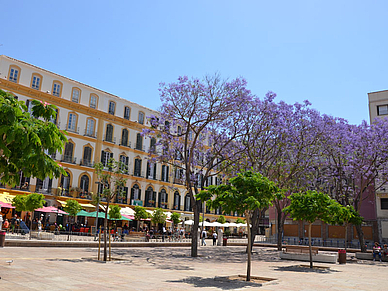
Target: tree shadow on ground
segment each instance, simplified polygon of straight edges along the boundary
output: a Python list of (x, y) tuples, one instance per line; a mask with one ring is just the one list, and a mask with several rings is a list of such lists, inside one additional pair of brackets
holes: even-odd
[(194, 268), (188, 266), (178, 265), (160, 265), (156, 268), (159, 269), (177, 270), (194, 270)]
[(231, 290), (240, 289), (246, 287), (260, 287), (263, 285), (259, 283), (235, 280), (231, 280), (227, 277), (201, 278), (203, 277), (188, 277), (181, 280), (171, 280), (166, 282), (177, 283), (184, 283), (192, 285), (195, 287), (200, 288), (213, 287), (218, 288), (222, 290)]
[(327, 274), (332, 273), (339, 272), (341, 271), (335, 270), (333, 270), (328, 267), (324, 267), (314, 266), (313, 268), (309, 268), (309, 266), (303, 265), (294, 265), (290, 266), (278, 267), (273, 270), (278, 271), (286, 271), (295, 272), (314, 273)]

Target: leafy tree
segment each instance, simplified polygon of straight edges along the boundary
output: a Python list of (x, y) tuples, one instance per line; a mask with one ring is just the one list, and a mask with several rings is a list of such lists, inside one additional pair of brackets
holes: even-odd
[[(76, 217), (81, 210), (82, 210), (82, 206), (80, 205), (78, 201), (70, 199), (68, 200), (67, 200), (65, 208), (64, 206), (64, 211), (65, 211), (75, 220), (73, 221), (75, 224)], [(68, 241), (70, 237), (70, 231), (68, 234)], [(70, 226), (70, 230), (72, 230), (72, 223)]]
[(222, 223), (222, 224), (226, 223), (226, 219), (224, 215), (220, 215), (217, 220), (217, 222)]
[(137, 231), (139, 231), (139, 224), (141, 219), (145, 219), (149, 218), (149, 214), (144, 207), (140, 206), (135, 206), (135, 213), (134, 217), (136, 221), (137, 219)]
[(243, 219), (239, 218), (237, 218), (236, 221), (237, 224), (244, 224), (245, 222)]
[(339, 225), (344, 225), (345, 229), (345, 250), (347, 250), (348, 225), (350, 224), (357, 225), (361, 225), (363, 220), (362, 216), (350, 205), (343, 206), (337, 202), (333, 207), (333, 209), (335, 208), (334, 214), (332, 218), (332, 222)]
[[(197, 199), (204, 201), (207, 201), (207, 205), (211, 208), (215, 209), (221, 206), (224, 211), (228, 213), (237, 211), (240, 214), (245, 214), (248, 226), (248, 249), (251, 250), (251, 236), (250, 219), (252, 212), (259, 208), (268, 207), (274, 198), (274, 194), (278, 192), (279, 190), (272, 181), (256, 172), (250, 171), (246, 171), (229, 180), (230, 184), (226, 185), (223, 184), (218, 186), (213, 185), (206, 188), (206, 191), (202, 191), (197, 195)], [(247, 281), (250, 281), (251, 267), (251, 252), (248, 250), (247, 271)]]
[(152, 223), (157, 224), (164, 224), (166, 220), (167, 216), (161, 208), (156, 208), (154, 211), (151, 219)]
[(180, 222), (181, 220), (180, 218), (181, 214), (176, 212), (174, 212), (172, 213), (170, 218), (173, 223), (173, 227), (177, 226)]
[(116, 161), (113, 159), (109, 159), (104, 167), (104, 164), (100, 162), (94, 165), (96, 175), (97, 175), (99, 183), (99, 188), (101, 199), (105, 199), (106, 203), (104, 223), (104, 261), (108, 260), (107, 259), (107, 241), (108, 219), (108, 215), (110, 203), (116, 198), (124, 195), (124, 187), (126, 183), (127, 179), (123, 176), (127, 171), (126, 166), (122, 162)]
[(58, 151), (61, 153), (67, 140), (65, 136), (52, 121), (56, 116), (55, 106), (35, 100), (31, 101), (33, 106), (31, 115), (28, 111), (27, 108), (23, 102), (18, 100), (10, 93), (0, 90), (0, 179), (1, 183), (14, 186), (20, 182), (20, 176), (22, 172), (25, 177), (33, 176), (42, 180), (47, 177), (54, 178), (66, 173), (62, 167), (51, 158), (50, 153), (54, 153)]
[(109, 208), (110, 206), (109, 215), (110, 219), (114, 219), (118, 220), (122, 218), (120, 211), (122, 209), (117, 205), (110, 205)]
[[(32, 193), (31, 194), (25, 195), (16, 195), (13, 199), (12, 205), (15, 206), (16, 210), (19, 211), (26, 211), (31, 212), (30, 227), (30, 231), (32, 228), (32, 218), (34, 215), (34, 210), (43, 207), (44, 201), (44, 194)], [(31, 230), (30, 232), (30, 240), (31, 238)]]
[(195, 197), (204, 187), (211, 184), (210, 179), (214, 180), (214, 176), (221, 176), (223, 171), (240, 158), (244, 148), (236, 141), (246, 134), (246, 128), (242, 126), (245, 122), (253, 97), (246, 87), (246, 80), (238, 78), (230, 81), (223, 81), (217, 76), (213, 77), (207, 77), (202, 80), (180, 77), (176, 83), (167, 84), (161, 84), (160, 93), (162, 105), (158, 116), (150, 116), (151, 129), (142, 130), (144, 135), (157, 139), (156, 146), (150, 149), (151, 154), (157, 153), (158, 160), (169, 165), (174, 172), (175, 182), (184, 184), (190, 197), (191, 205), (194, 215), (194, 222), (192, 228), (193, 237), (191, 247), (191, 257), (197, 257), (198, 239), (197, 234), (202, 204)]
[(337, 211), (339, 211), (338, 204), (335, 200), (331, 199), (329, 195), (320, 192), (314, 191), (306, 191), (306, 193), (295, 193), (289, 196), (290, 201), (290, 205), (283, 209), (285, 213), (290, 215), (294, 220), (298, 220), (307, 221), (309, 224), (308, 232), (309, 236), (309, 246), (310, 264), (310, 268), (313, 268), (312, 252), (311, 245), (311, 231), (312, 225), (316, 220), (320, 220), (326, 223), (330, 223), (335, 222), (333, 218)]

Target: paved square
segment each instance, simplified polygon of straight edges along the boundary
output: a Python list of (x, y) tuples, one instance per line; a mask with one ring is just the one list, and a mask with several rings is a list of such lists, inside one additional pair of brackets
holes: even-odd
[[(0, 249), (0, 290), (388, 290), (385, 280), (388, 264), (384, 263), (367, 261), (349, 263), (345, 265), (323, 264), (314, 264), (318, 266), (329, 266), (329, 270), (312, 270), (296, 267), (306, 262), (284, 261), (279, 259), (278, 252), (272, 248), (255, 247), (253, 256), (252, 269), (252, 276), (268, 277), (278, 279), (262, 286), (240, 282), (230, 282), (223, 277), (246, 273), (246, 256), (244, 247), (208, 247), (199, 247), (200, 258), (190, 258), (190, 248), (170, 248), (166, 247), (146, 248), (117, 248), (112, 250), (112, 257), (120, 260), (104, 263), (94, 261), (97, 255), (97, 250), (93, 248), (44, 248), (8, 247)], [(348, 254), (349, 259), (353, 254)]]

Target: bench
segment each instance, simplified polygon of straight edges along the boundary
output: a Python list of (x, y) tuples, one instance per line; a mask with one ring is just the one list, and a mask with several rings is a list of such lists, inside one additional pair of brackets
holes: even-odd
[[(286, 247), (285, 245), (285, 251), (279, 253), (281, 259), (300, 261), (310, 261), (309, 249), (308, 246), (287, 245)], [(337, 260), (337, 254), (318, 254), (319, 247), (312, 247), (312, 254), (313, 254), (312, 258), (313, 262), (331, 263), (335, 264)]]
[(124, 236), (124, 241), (145, 241), (146, 239), (145, 232), (137, 232), (131, 231), (129, 234)]
[[(289, 245), (285, 246), (285, 253), (296, 253), (309, 254), (309, 247), (303, 246), (292, 245)], [(317, 255), (318, 253), (319, 247), (312, 247), (312, 253), (313, 255)]]

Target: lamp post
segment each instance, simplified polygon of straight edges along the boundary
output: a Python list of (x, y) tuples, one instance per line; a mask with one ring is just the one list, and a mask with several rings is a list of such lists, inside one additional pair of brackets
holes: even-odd
[(94, 240), (97, 240), (98, 221), (99, 214), (98, 212), (99, 208), (100, 196), (99, 187), (100, 189), (100, 183), (99, 181), (94, 183), (98, 184), (97, 195), (98, 195), (97, 198), (96, 213), (95, 230), (95, 236)]

